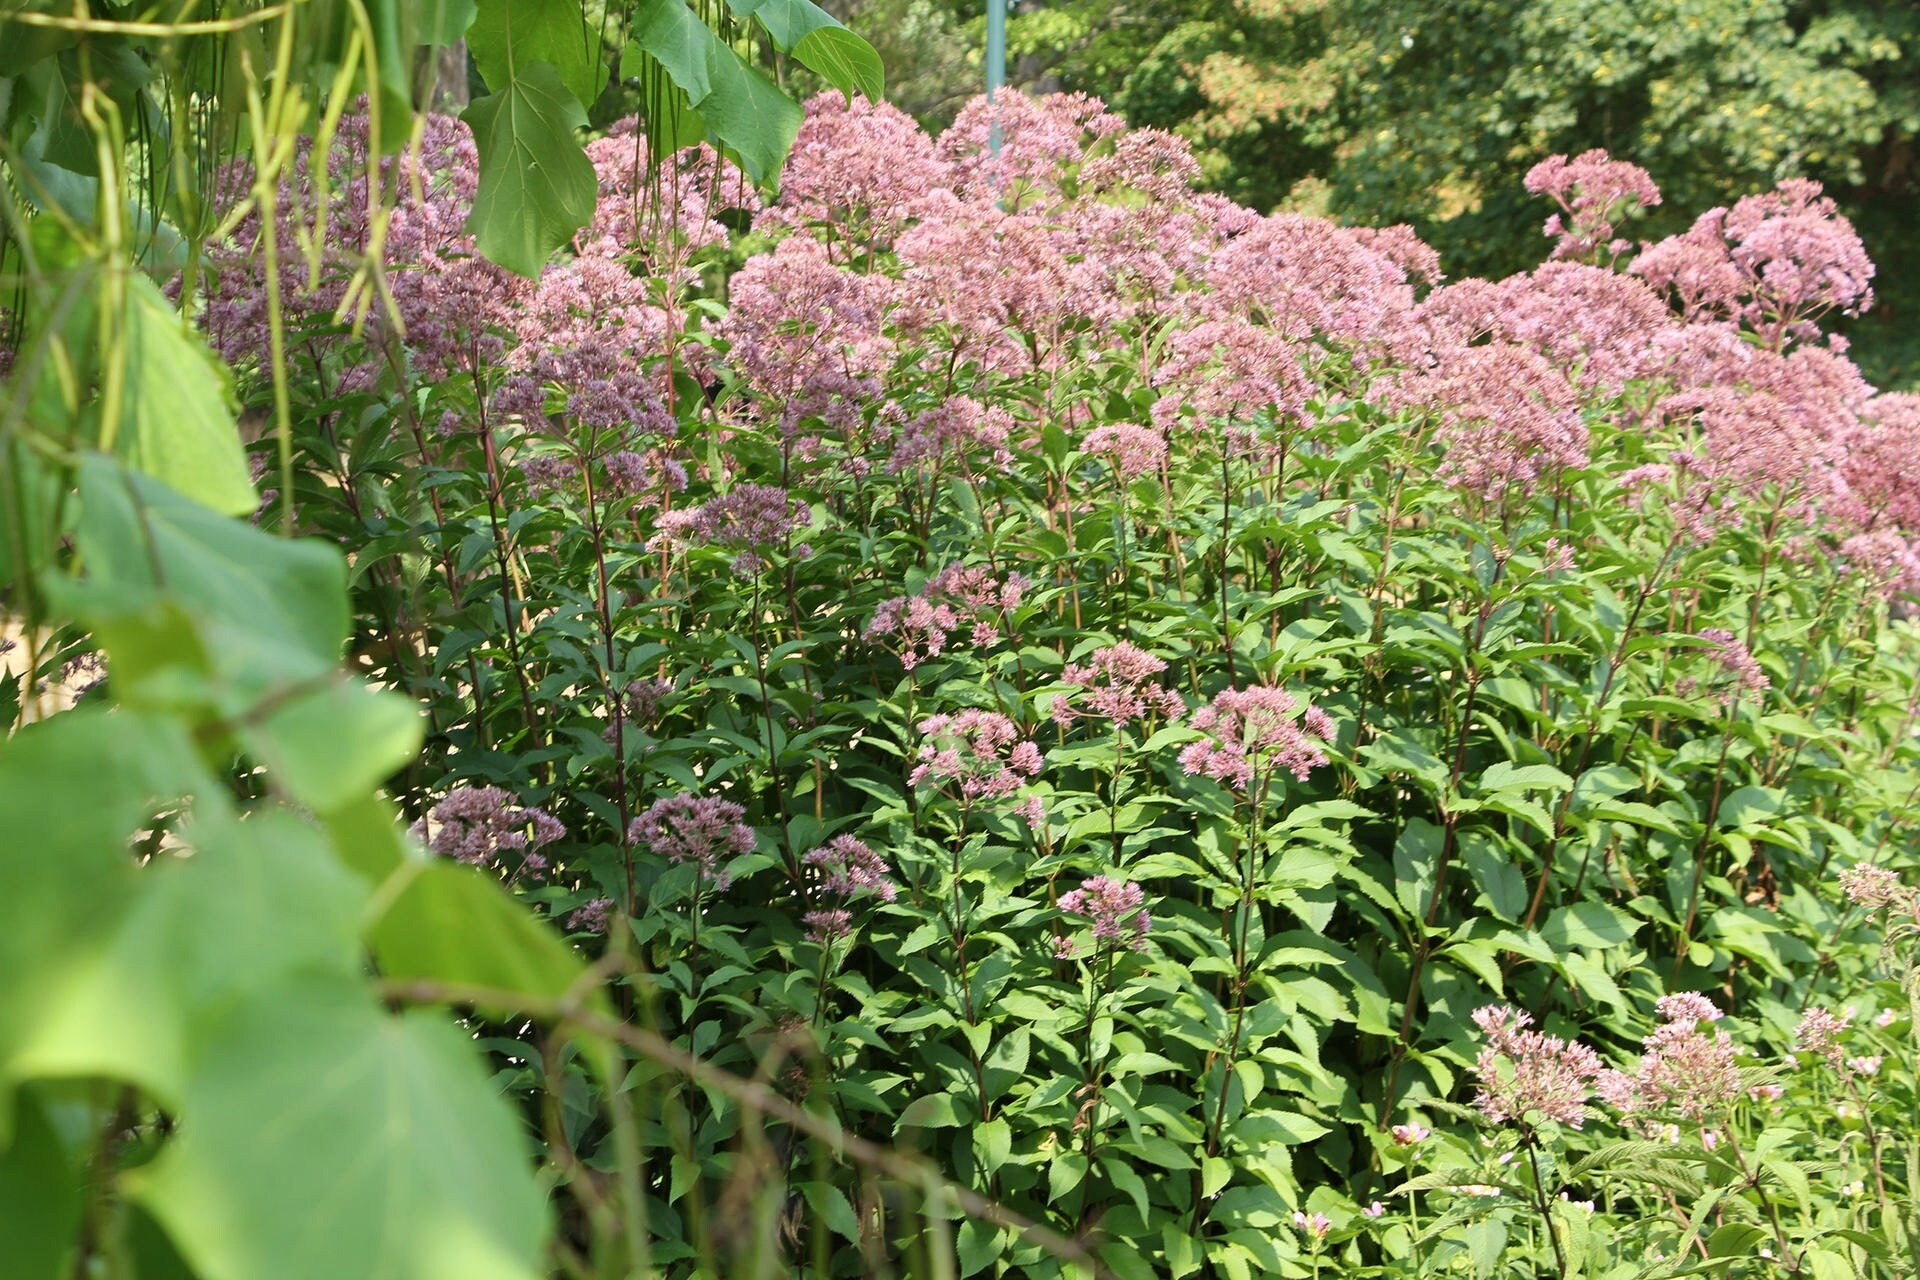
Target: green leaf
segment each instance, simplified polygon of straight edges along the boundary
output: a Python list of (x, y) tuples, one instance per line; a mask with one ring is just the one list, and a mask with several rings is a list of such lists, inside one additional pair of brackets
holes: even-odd
[[(957, 1098), (949, 1093), (919, 1097), (903, 1109), (895, 1124), (895, 1132), (911, 1127), (929, 1128), (957, 1127), (969, 1122)], [(970, 1113), (971, 1107), (966, 1107), (965, 1111)]]
[(708, 71), (712, 45), (721, 43), (709, 27), (680, 0), (646, 0), (635, 15), (631, 45), (655, 60), (693, 105), (711, 94), (713, 84)]
[(94, 626), (157, 597), (175, 601), (190, 612), (232, 695), (223, 702), (231, 709), (250, 709), (261, 696), (296, 682), (332, 677), (348, 632), (346, 569), (338, 550), (317, 541), (278, 538), (192, 502), (166, 486), (96, 455), (82, 462), (80, 486), (83, 509), (76, 535), (89, 571), (73, 607), (82, 620)]
[(1510, 923), (1518, 920), (1528, 905), (1529, 897), (1524, 874), (1507, 860), (1503, 852), (1490, 841), (1462, 836), (1461, 841), (1463, 855), (1472, 878), (1497, 916)]
[(867, 41), (844, 27), (819, 28), (805, 36), (792, 49), (792, 56), (850, 97), (857, 90), (871, 101), (882, 101), (884, 94), (884, 67), (878, 55)]
[(1748, 827), (1778, 815), (1784, 807), (1784, 798), (1778, 789), (1749, 786), (1742, 786), (1724, 798), (1716, 814), (1715, 825), (1721, 828), (1737, 828)]
[(131, 902), (135, 875), (126, 842), (160, 805), (202, 784), (191, 741), (177, 725), (141, 713), (84, 707), (26, 727), (0, 745), (0, 881), (6, 884), (7, 919), (0, 940), (0, 1098), (0, 1127), (12, 1122), (11, 1087), (22, 1078), (18, 1055), (62, 1009), (62, 992), (100, 956)]
[(1505, 1225), (1499, 1218), (1484, 1218), (1467, 1226), (1464, 1233), (1470, 1260), (1477, 1280), (1485, 1280), (1495, 1274), (1509, 1234)]
[(341, 1280), (534, 1280), (543, 1248), (545, 1208), (515, 1116), (487, 1081), (468, 1038), (434, 1015), (386, 1016), (355, 984), (315, 980), (282, 985), (267, 998), (241, 1005), (220, 1026), (182, 1107), (190, 1122), (153, 1166), (124, 1175), (130, 1194), (161, 1222), (182, 1254), (206, 1280)]
[(190, 328), (146, 275), (127, 275), (124, 329), (126, 372), (125, 406), (118, 437), (129, 464), (202, 504), (226, 515), (248, 515), (259, 505), (222, 370), (203, 340)]
[(1707, 1240), (1708, 1254), (1715, 1258), (1743, 1257), (1750, 1253), (1756, 1245), (1767, 1238), (1767, 1232), (1756, 1223), (1730, 1222), (1715, 1229)]
[[(368, 930), (368, 940), (385, 974), (396, 979), (423, 979), (501, 989), (544, 1002), (558, 1001), (569, 992), (584, 969), (578, 954), (494, 881), (475, 869), (448, 862), (409, 862), (395, 872), (395, 886), (382, 891), (392, 902)], [(520, 1011), (511, 1007), (486, 1010), (502, 1016)]]
[(411, 760), (421, 745), (424, 729), (420, 707), (399, 693), (375, 689), (344, 677), (316, 690), (280, 703), (260, 721), (242, 726), (241, 738), (251, 757), (265, 766), (294, 799), (319, 813), (326, 814), (368, 793)]
[(803, 110), (756, 68), (749, 66), (738, 53), (680, 5), (656, 4), (635, 27), (634, 42), (659, 63), (704, 122), (712, 137), (731, 153), (751, 181), (768, 183), (777, 175), (804, 118)]
[[(600, 35), (577, 0), (479, 0), (466, 35), (468, 47), (486, 85), (496, 95), (527, 75), (533, 63), (546, 63), (582, 109), (593, 104), (604, 87)], [(675, 7), (686, 7), (677, 0), (670, 0)]]
[(0, 1152), (0, 1239), (5, 1241), (7, 1275), (15, 1280), (66, 1280), (72, 1273), (71, 1255), (82, 1217), (84, 1176), (56, 1131), (36, 1091), (29, 1089), (16, 1094), (11, 1146)]
[(1572, 787), (1572, 781), (1565, 773), (1549, 765), (1540, 764), (1517, 766), (1508, 761), (1500, 761), (1488, 768), (1480, 777), (1480, 788), (1483, 793), (1535, 789), (1566, 790)]
[(1582, 902), (1555, 909), (1539, 930), (1540, 936), (1558, 952), (1577, 947), (1605, 948), (1630, 942), (1642, 923), (1622, 911), (1599, 902)]
[(485, 257), (526, 277), (537, 276), (551, 254), (591, 220), (598, 197), (598, 179), (574, 132), (587, 124), (585, 111), (549, 63), (535, 62), (521, 66), (502, 90), (472, 103), (462, 115), (474, 132), (479, 156), (479, 185), (467, 226)]
[(740, 18), (756, 20), (768, 33), (781, 51), (790, 52), (806, 37), (822, 29), (844, 29), (838, 20), (810, 0), (727, 0), (727, 7)]
[(103, 1076), (137, 1083), (167, 1102), (179, 1102), (202, 1055), (205, 1029), (235, 1003), (269, 994), (297, 975), (331, 974), (346, 982), (363, 971), (357, 935), (367, 887), (335, 862), (312, 827), (282, 812), (237, 823), (225, 818), (196, 822), (194, 855), (128, 873), (135, 899), (111, 936), (85, 963), (74, 966), (58, 989), (58, 1004), (22, 1043), (15, 1062), (19, 1070), (45, 1076)]

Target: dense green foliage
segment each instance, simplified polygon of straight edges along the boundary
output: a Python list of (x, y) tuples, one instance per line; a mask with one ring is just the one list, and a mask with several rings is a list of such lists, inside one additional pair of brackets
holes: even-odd
[[(1545, 266), (1435, 289), (1436, 255), (1409, 234), (1255, 213), (1202, 193), (1186, 149), (1075, 99), (973, 101), (941, 139), (837, 91), (798, 109), (740, 54), (767, 46), (866, 96), (880, 89), (865, 45), (804, 0), (640, 1), (614, 14), (512, 0), (393, 29), (377, 5), (248, 12), (181, 36), (39, 15), (4, 87), (8, 328), (0, 393), (0, 605), (9, 628), (0, 778), (0, 1226), (10, 1276), (161, 1278), (1055, 1276), (1904, 1277), (1920, 1262), (1914, 817), (1920, 705), (1920, 398), (1876, 392), (1818, 327), (1864, 301), (1867, 269), (1851, 227), (1811, 187), (1789, 184), (1642, 253), (1609, 238), (1651, 191), (1634, 168), (1592, 156), (1533, 176), (1570, 222)], [(466, 30), (486, 90), (460, 120), (422, 112), (432, 45)], [(630, 100), (648, 109), (587, 141), (579, 126)]]

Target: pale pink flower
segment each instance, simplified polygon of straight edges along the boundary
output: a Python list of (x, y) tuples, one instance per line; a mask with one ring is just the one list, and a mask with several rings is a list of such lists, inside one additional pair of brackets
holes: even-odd
[(1557, 238), (1552, 257), (1601, 260), (1611, 256), (1607, 251), (1616, 241), (1615, 224), (1632, 209), (1660, 204), (1661, 195), (1648, 172), (1638, 166), (1612, 159), (1605, 151), (1594, 148), (1572, 159), (1557, 154), (1535, 165), (1523, 179), (1527, 192), (1552, 198), (1564, 212), (1547, 220), (1546, 235)]
[(1091, 716), (1106, 720), (1118, 729), (1153, 714), (1170, 721), (1178, 718), (1185, 709), (1180, 697), (1153, 679), (1166, 670), (1166, 663), (1126, 641), (1092, 652), (1086, 665), (1066, 664), (1060, 678), (1082, 692), (1056, 698), (1051, 710), (1054, 720), (1065, 723), (1078, 716)]
[(743, 822), (744, 810), (740, 805), (719, 798), (683, 794), (662, 798), (630, 821), (627, 841), (674, 863), (695, 862), (703, 876), (715, 879), (721, 888), (727, 888), (728, 877), (721, 860), (752, 852), (756, 843), (754, 830)]
[(1796, 1051), (1814, 1053), (1825, 1057), (1837, 1067), (1846, 1055), (1838, 1042), (1847, 1029), (1851, 1020), (1850, 1014), (1836, 1015), (1818, 1006), (1810, 1006), (1804, 1012), (1795, 1032), (1794, 1047)]
[(1390, 1130), (1395, 1145), (1408, 1146), (1417, 1144), (1429, 1136), (1431, 1131), (1416, 1120), (1394, 1126)]
[(1482, 1113), (1492, 1122), (1529, 1124), (1534, 1116), (1580, 1129), (1587, 1115), (1587, 1098), (1603, 1067), (1598, 1055), (1585, 1045), (1527, 1029), (1533, 1021), (1530, 1015), (1505, 1006), (1484, 1006), (1473, 1017), (1488, 1039), (1475, 1064), (1480, 1086), (1475, 1101)]
[(1151, 916), (1144, 906), (1144, 893), (1139, 885), (1102, 876), (1086, 879), (1080, 888), (1061, 895), (1057, 904), (1062, 911), (1088, 918), (1091, 922), (1093, 936), (1098, 944), (1128, 947), (1137, 950), (1144, 949), (1146, 936), (1151, 927)]
[(1868, 863), (1859, 863), (1842, 870), (1839, 876), (1840, 888), (1849, 902), (1872, 911), (1906, 899), (1908, 895), (1898, 874), (1887, 868)]
[(806, 928), (806, 935), (809, 940), (824, 946), (842, 937), (850, 935), (852, 931), (852, 914), (843, 908), (810, 911), (801, 918)]
[(573, 931), (595, 933), (606, 933), (613, 904), (612, 898), (600, 897), (589, 901), (570, 913), (566, 921), (566, 928)]
[(821, 893), (845, 901), (856, 897), (870, 895), (890, 904), (897, 899), (897, 886), (888, 878), (891, 868), (884, 858), (858, 839), (842, 834), (807, 852), (802, 859), (804, 865), (816, 868), (821, 878), (818, 887)]
[(1166, 441), (1158, 431), (1146, 427), (1129, 424), (1112, 424), (1098, 427), (1089, 432), (1080, 445), (1084, 452), (1105, 457), (1123, 481), (1128, 481), (1159, 472), (1169, 456)]
[(1018, 726), (1004, 715), (980, 710), (967, 710), (955, 714), (926, 717), (918, 727), (924, 739), (917, 753), (918, 763), (909, 776), (909, 784), (954, 784), (962, 805), (1011, 796), (1041, 770), (1042, 762), (1034, 743), (1020, 737)]
[(566, 827), (543, 810), (522, 804), (515, 794), (496, 786), (463, 786), (454, 789), (411, 826), (411, 833), (436, 854), (470, 865), (494, 867), (501, 865), (503, 853), (515, 854), (530, 870), (544, 870), (547, 861), (535, 851), (567, 835)]
[(1304, 783), (1312, 770), (1329, 762), (1322, 745), (1335, 736), (1332, 720), (1317, 707), (1303, 707), (1297, 698), (1278, 687), (1262, 686), (1220, 692), (1209, 705), (1193, 713), (1191, 725), (1209, 736), (1184, 748), (1179, 758), (1184, 771), (1189, 775), (1200, 774), (1245, 791), (1258, 775), (1265, 777), (1278, 767)]

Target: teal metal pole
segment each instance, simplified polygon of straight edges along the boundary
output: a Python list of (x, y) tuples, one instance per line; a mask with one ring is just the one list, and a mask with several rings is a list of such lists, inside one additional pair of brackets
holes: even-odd
[[(995, 103), (996, 91), (1006, 83), (1006, 28), (1008, 0), (987, 0), (986, 91), (989, 103)], [(998, 110), (996, 105), (989, 138), (990, 154), (997, 157), (1000, 149), (1001, 139)]]

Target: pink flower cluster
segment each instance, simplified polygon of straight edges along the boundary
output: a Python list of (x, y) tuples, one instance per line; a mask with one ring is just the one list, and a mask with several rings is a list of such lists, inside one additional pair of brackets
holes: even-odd
[(1194, 712), (1190, 724), (1208, 736), (1183, 748), (1179, 760), (1186, 774), (1207, 776), (1243, 791), (1258, 777), (1264, 782), (1278, 768), (1305, 782), (1312, 770), (1329, 762), (1323, 746), (1338, 736), (1331, 718), (1317, 706), (1305, 706), (1286, 690), (1266, 685), (1220, 692), (1209, 705)]
[(1081, 444), (1082, 451), (1105, 458), (1123, 481), (1131, 481), (1146, 475), (1158, 473), (1165, 465), (1168, 457), (1168, 448), (1165, 438), (1157, 430), (1130, 424), (1111, 424), (1098, 427), (1087, 433)]
[(1557, 240), (1551, 257), (1589, 260), (1616, 258), (1632, 249), (1631, 242), (1615, 238), (1616, 222), (1634, 208), (1658, 205), (1662, 198), (1650, 175), (1641, 167), (1610, 158), (1605, 151), (1592, 149), (1572, 159), (1556, 154), (1532, 167), (1523, 181), (1528, 192), (1549, 197), (1563, 210), (1548, 219), (1544, 234)]
[(1708, 653), (1717, 666), (1733, 678), (1733, 682), (1739, 689), (1752, 693), (1763, 693), (1770, 688), (1770, 681), (1745, 644), (1732, 633), (1721, 628), (1706, 628), (1697, 633), (1699, 638), (1708, 642)]
[(1060, 680), (1081, 690), (1081, 694), (1056, 697), (1049, 711), (1055, 721), (1064, 724), (1083, 716), (1098, 717), (1119, 728), (1153, 714), (1170, 721), (1179, 718), (1186, 710), (1179, 695), (1159, 684), (1155, 678), (1166, 670), (1166, 663), (1127, 641), (1093, 651), (1085, 665), (1068, 663), (1063, 669)]
[(1859, 863), (1842, 870), (1839, 876), (1839, 885), (1846, 899), (1852, 904), (1873, 911), (1895, 903), (1912, 901), (1912, 894), (1905, 887), (1897, 873), (1888, 868), (1868, 863)]
[(1086, 879), (1080, 887), (1061, 895), (1057, 904), (1063, 912), (1088, 918), (1096, 947), (1111, 946), (1142, 950), (1151, 927), (1151, 916), (1144, 906), (1144, 892), (1138, 884), (1100, 876)]
[(927, 580), (919, 593), (883, 602), (863, 632), (864, 639), (890, 638), (900, 654), (903, 666), (911, 672), (923, 661), (941, 654), (956, 634), (966, 629), (965, 641), (984, 649), (998, 642), (1007, 617), (1019, 608), (1031, 583), (1017, 572), (1000, 579), (990, 568), (955, 561)]
[(682, 794), (661, 799), (630, 821), (626, 840), (674, 863), (691, 862), (697, 865), (703, 877), (714, 880), (721, 889), (730, 881), (721, 860), (751, 852), (757, 843), (753, 829), (745, 824), (742, 806), (719, 798)]
[(840, 835), (803, 855), (802, 864), (815, 869), (820, 878), (814, 887), (817, 897), (832, 904), (807, 911), (802, 918), (809, 939), (823, 946), (852, 933), (853, 915), (847, 906), (858, 897), (872, 897), (889, 904), (897, 898), (897, 888), (888, 877), (891, 869), (883, 857), (853, 836)]
[(518, 855), (518, 867), (534, 874), (546, 870), (548, 860), (538, 851), (568, 834), (565, 826), (543, 810), (522, 804), (517, 796), (503, 788), (491, 786), (458, 786), (413, 824), (410, 832), (434, 854), (473, 866), (501, 867), (503, 852)]
[[(928, 782), (951, 790), (963, 806), (1012, 796), (1043, 769), (1043, 760), (1033, 741), (1021, 737), (1017, 726), (1003, 714), (979, 710), (969, 710), (950, 715), (943, 714), (925, 718), (918, 727), (923, 739), (908, 783), (916, 787)], [(1031, 797), (1023, 809), (1031, 824), (1038, 826), (1038, 800)]]
[[(747, 575), (759, 572), (768, 564), (763, 554), (785, 547), (792, 535), (811, 526), (811, 513), (808, 505), (780, 487), (748, 483), (740, 485), (694, 509), (665, 513), (658, 522), (662, 534), (671, 541), (704, 543), (735, 551), (732, 567), (735, 573)], [(794, 553), (804, 558), (804, 547), (794, 547)]]
[(1505, 1006), (1487, 1006), (1474, 1013), (1474, 1020), (1488, 1038), (1475, 1063), (1479, 1083), (1476, 1104), (1490, 1122), (1532, 1124), (1537, 1118), (1581, 1128), (1586, 1118), (1588, 1098), (1604, 1067), (1598, 1055), (1585, 1045), (1529, 1029), (1532, 1016)]
[(1724, 1032), (1704, 1032), (1699, 1024), (1718, 1022), (1724, 1015), (1711, 1001), (1696, 992), (1664, 996), (1655, 1007), (1662, 1022), (1644, 1039), (1642, 1060), (1633, 1076), (1611, 1069), (1603, 1071), (1596, 1085), (1601, 1099), (1626, 1115), (1649, 1111), (1673, 1113), (1695, 1121), (1720, 1113), (1741, 1097), (1741, 1076), (1731, 1038)]
[(803, 864), (816, 869), (821, 878), (817, 887), (821, 894), (845, 901), (869, 894), (888, 904), (896, 900), (897, 888), (889, 878), (891, 868), (883, 857), (861, 841), (851, 836), (841, 834), (803, 855)]

